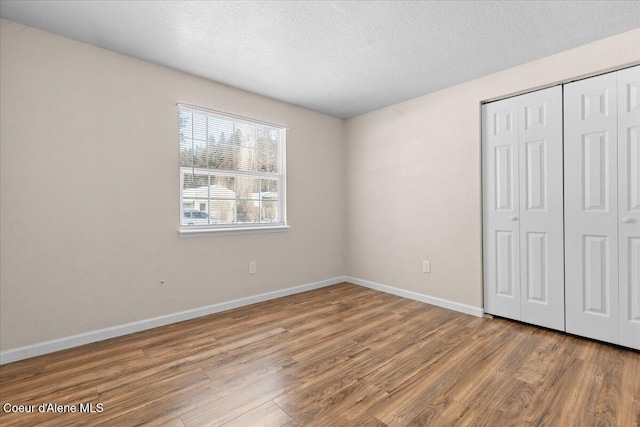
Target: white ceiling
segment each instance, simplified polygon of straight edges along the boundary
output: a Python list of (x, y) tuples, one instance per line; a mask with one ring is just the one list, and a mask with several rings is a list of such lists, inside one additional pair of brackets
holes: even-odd
[(4, 18), (267, 96), (342, 118), (354, 116), (632, 29), (640, 27), (640, 1), (245, 1), (17, 1), (1, 0), (0, 15)]

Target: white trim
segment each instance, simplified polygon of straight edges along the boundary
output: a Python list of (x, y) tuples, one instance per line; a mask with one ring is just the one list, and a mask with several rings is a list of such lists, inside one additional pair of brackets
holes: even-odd
[(485, 309), (440, 298), (430, 296), (385, 285), (358, 278), (348, 276), (345, 277), (345, 281), (372, 289), (425, 303), (448, 309), (478, 317), (483, 317)]
[(211, 229), (207, 228), (197, 229), (178, 229), (180, 237), (188, 237), (208, 235), (235, 234), (252, 234), (257, 233), (280, 232), (288, 230), (291, 227), (287, 225), (280, 225), (276, 226), (255, 226), (224, 228), (219, 228)]
[(280, 128), (284, 129), (288, 131), (290, 129), (285, 125), (275, 123), (252, 118), (244, 116), (213, 109), (197, 106), (188, 103), (178, 102), (176, 105), (180, 108), (199, 111), (204, 113), (208, 113), (218, 115), (225, 116), (232, 119), (242, 121), (249, 123), (257, 123), (263, 125)]
[(280, 160), (280, 171), (281, 177), (279, 181), (279, 206), (281, 214), (280, 219), (284, 225), (287, 225), (287, 132), (283, 132), (281, 135)]
[(9, 350), (0, 353), (0, 365), (66, 349), (158, 327), (228, 310), (316, 289), (344, 282), (351, 283), (379, 291), (441, 307), (478, 317), (483, 317), (484, 309), (435, 297), (425, 295), (349, 276), (340, 276), (334, 278), (261, 294), (203, 307), (134, 322), (75, 335)]
[(343, 282), (347, 279), (343, 276), (289, 288), (283, 289), (212, 305), (171, 314), (88, 332), (53, 340), (0, 352), (0, 364), (5, 364), (82, 345), (129, 334), (187, 320), (236, 308), (333, 285)]

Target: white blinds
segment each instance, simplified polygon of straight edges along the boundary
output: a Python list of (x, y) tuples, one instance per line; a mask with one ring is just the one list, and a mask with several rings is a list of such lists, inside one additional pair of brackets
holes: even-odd
[(284, 160), (285, 128), (185, 105), (179, 105), (181, 204), (181, 228), (205, 228), (250, 227), (258, 225), (284, 225)]

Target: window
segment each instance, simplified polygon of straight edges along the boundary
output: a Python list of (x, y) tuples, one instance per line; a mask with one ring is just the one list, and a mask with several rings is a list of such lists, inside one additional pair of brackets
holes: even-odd
[(181, 221), (180, 232), (256, 230), (286, 228), (285, 195), (285, 155), (286, 131), (284, 127), (181, 104), (179, 108), (179, 125)]

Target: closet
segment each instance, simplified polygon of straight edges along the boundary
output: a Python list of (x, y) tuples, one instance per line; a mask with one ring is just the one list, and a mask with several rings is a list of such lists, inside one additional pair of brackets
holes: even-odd
[(482, 111), (483, 217), (483, 253), (485, 312), (633, 348), (640, 349), (640, 66), (630, 68), (486, 104)]

